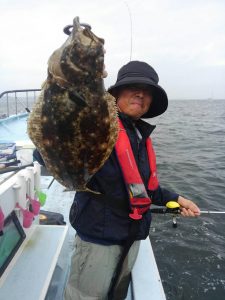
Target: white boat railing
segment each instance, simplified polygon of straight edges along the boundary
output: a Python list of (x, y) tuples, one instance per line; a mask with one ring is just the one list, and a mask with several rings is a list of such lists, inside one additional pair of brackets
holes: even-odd
[(20, 90), (11, 90), (5, 91), (0, 94), (0, 119), (3, 119), (8, 117), (12, 115), (16, 115), (26, 112), (24, 111), (29, 112), (32, 108), (41, 90), (39, 89), (24, 89)]
[(150, 299), (157, 300), (166, 300), (166, 298), (158, 269), (149, 237), (145, 240), (141, 241), (141, 245), (136, 262), (132, 271), (132, 294), (134, 300), (146, 300)]

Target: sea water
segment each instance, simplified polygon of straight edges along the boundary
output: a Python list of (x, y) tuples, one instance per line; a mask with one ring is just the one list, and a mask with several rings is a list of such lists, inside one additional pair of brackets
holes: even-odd
[[(169, 102), (169, 108), (163, 115), (148, 121), (157, 125), (152, 137), (156, 152), (159, 177), (161, 186), (174, 191), (196, 202), (201, 210), (210, 210), (225, 211), (225, 100), (195, 100), (183, 101), (175, 100)], [(169, 214), (159, 215), (154, 214), (150, 232), (150, 236), (166, 295), (168, 300), (225, 300), (225, 214), (203, 214), (197, 218), (187, 218), (179, 217), (177, 229), (172, 227), (172, 218)]]

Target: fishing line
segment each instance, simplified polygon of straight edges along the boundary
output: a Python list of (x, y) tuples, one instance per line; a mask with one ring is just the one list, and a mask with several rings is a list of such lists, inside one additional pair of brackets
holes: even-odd
[(132, 27), (133, 29), (132, 22), (132, 17), (130, 8), (127, 2), (123, 0), (123, 1), (127, 8), (129, 16), (130, 22), (130, 60), (131, 62), (133, 47), (133, 34)]

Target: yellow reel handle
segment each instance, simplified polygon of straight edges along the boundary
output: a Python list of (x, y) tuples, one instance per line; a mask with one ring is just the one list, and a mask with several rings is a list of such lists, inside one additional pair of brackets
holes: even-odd
[(178, 202), (174, 201), (169, 201), (168, 203), (167, 201), (166, 207), (169, 209), (176, 209), (180, 208), (180, 206)]

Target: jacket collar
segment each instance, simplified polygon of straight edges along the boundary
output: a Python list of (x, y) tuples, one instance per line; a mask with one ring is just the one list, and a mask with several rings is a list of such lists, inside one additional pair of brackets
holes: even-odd
[(135, 120), (131, 119), (130, 117), (123, 113), (119, 112), (119, 117), (123, 123), (125, 127), (130, 128), (134, 128), (135, 125), (141, 133), (142, 137), (145, 139), (150, 136), (150, 135), (155, 128), (157, 126), (153, 125), (152, 125), (146, 122), (141, 119)]

